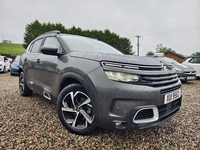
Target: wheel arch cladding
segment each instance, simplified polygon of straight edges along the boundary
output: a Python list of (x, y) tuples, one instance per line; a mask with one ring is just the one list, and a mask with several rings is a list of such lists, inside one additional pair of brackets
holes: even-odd
[(59, 89), (59, 93), (67, 86), (71, 84), (74, 84), (75, 83), (83, 85), (83, 86), (87, 92), (89, 96), (91, 99), (92, 104), (94, 108), (93, 111), (94, 111), (94, 115), (96, 116), (100, 113), (98, 113), (98, 109), (96, 101), (97, 99), (97, 95), (95, 95), (95, 89), (93, 85), (88, 83), (92, 81), (88, 81), (83, 77), (76, 73), (72, 72), (69, 72), (65, 74), (61, 77), (61, 83)]

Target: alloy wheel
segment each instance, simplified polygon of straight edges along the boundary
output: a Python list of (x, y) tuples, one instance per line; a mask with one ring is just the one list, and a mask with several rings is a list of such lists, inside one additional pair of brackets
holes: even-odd
[(21, 73), (19, 79), (19, 87), (20, 93), (23, 93), (24, 91), (24, 75), (25, 74)]
[(70, 92), (64, 97), (62, 101), (62, 105), (61, 109), (62, 115), (66, 123), (73, 128), (80, 129), (84, 129), (91, 125), (94, 119), (94, 116), (92, 112), (92, 107), (90, 98), (84, 93), (80, 91), (76, 91), (74, 92)]

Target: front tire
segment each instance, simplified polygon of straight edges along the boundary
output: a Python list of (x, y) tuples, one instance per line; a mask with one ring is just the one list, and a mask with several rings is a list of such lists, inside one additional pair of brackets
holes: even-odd
[(4, 74), (6, 71), (6, 67), (4, 65), (3, 72)]
[(23, 72), (21, 72), (19, 76), (19, 90), (21, 95), (24, 96), (28, 96), (32, 95), (33, 91), (28, 88), (26, 84), (26, 80), (25, 76)]
[(97, 128), (94, 121), (93, 107), (91, 101), (91, 100), (83, 86), (79, 84), (73, 84), (66, 87), (60, 92), (57, 103), (57, 109), (59, 118), (61, 122), (68, 131), (78, 134), (83, 135), (87, 135), (93, 133)]

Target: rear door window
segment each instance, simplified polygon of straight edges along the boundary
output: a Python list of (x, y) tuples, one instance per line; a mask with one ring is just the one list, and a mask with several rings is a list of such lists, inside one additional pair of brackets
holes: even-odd
[(28, 50), (32, 53), (39, 53), (39, 51), (41, 44), (43, 40), (44, 39), (41, 39), (37, 40), (32, 44), (30, 48), (32, 49)]

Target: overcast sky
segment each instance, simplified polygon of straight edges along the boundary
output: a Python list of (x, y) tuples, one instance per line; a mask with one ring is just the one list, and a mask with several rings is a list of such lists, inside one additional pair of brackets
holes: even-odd
[(10, 40), (14, 43), (23, 43), (23, 35), (25, 31), (25, 26), (36, 20), (42, 23), (60, 23), (67, 28), (71, 28), (73, 26), (82, 28), (83, 30), (87, 29), (91, 30), (94, 29), (101, 30), (108, 29), (122, 37), (130, 39), (133, 47), (133, 51), (137, 52), (137, 42), (136, 35), (141, 36), (140, 41), (140, 55), (144, 55), (149, 51), (155, 52), (156, 46), (158, 44), (163, 44), (166, 48), (171, 48), (177, 52), (186, 55), (190, 55), (195, 52), (200, 52), (200, 0), (0, 0), (0, 41), (5, 40)]

